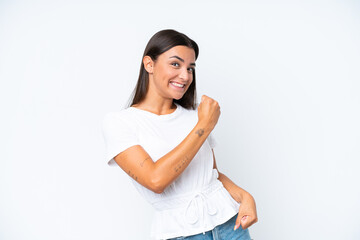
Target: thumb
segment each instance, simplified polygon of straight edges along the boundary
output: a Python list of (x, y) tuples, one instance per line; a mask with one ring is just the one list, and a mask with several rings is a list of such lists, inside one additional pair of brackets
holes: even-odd
[(202, 103), (205, 99), (205, 95), (202, 95), (201, 100)]

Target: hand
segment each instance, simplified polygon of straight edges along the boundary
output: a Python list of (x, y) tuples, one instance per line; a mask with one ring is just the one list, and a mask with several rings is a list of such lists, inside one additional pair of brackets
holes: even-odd
[(206, 126), (212, 130), (215, 126), (216, 125), (220, 115), (220, 107), (217, 101), (205, 95), (202, 95), (201, 101), (198, 107), (198, 122), (202, 122)]
[(236, 223), (234, 229), (235, 230), (240, 227), (240, 224), (244, 230), (245, 229), (249, 227), (258, 221), (256, 209), (256, 206), (254, 198), (249, 194), (245, 195), (247, 196), (244, 196), (241, 202), (239, 209), (238, 218), (237, 216)]

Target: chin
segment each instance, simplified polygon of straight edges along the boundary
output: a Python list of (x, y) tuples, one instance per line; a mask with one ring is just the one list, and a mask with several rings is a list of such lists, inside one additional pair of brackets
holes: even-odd
[(174, 99), (179, 100), (181, 99), (185, 96), (186, 92), (186, 91), (182, 94), (178, 94), (174, 96)]
[(186, 92), (184, 93), (175, 93), (171, 94), (173, 99), (177, 100), (181, 100), (179, 99), (183, 98), (183, 96), (184, 96)]
[(178, 100), (180, 100), (183, 96), (183, 95), (179, 97), (173, 97), (173, 99)]

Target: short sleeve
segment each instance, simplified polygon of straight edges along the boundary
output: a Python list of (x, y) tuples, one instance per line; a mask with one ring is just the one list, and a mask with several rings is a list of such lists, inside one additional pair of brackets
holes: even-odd
[(207, 139), (212, 150), (216, 145), (217, 145), (217, 143), (213, 135), (213, 133), (210, 133)]
[(117, 166), (116, 162), (114, 161), (114, 157), (123, 151), (132, 146), (139, 144), (138, 138), (136, 132), (136, 126), (129, 120), (124, 118), (120, 113), (116, 112), (112, 112), (105, 115), (102, 122), (102, 131), (106, 149), (106, 160), (108, 161), (108, 165), (113, 166)]

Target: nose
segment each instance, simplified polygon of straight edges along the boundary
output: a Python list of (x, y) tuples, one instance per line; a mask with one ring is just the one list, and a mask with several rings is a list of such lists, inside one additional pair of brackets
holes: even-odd
[(192, 77), (192, 73), (187, 70), (189, 69), (185, 68), (182, 68), (179, 76), (182, 80), (186, 82), (190, 81)]

